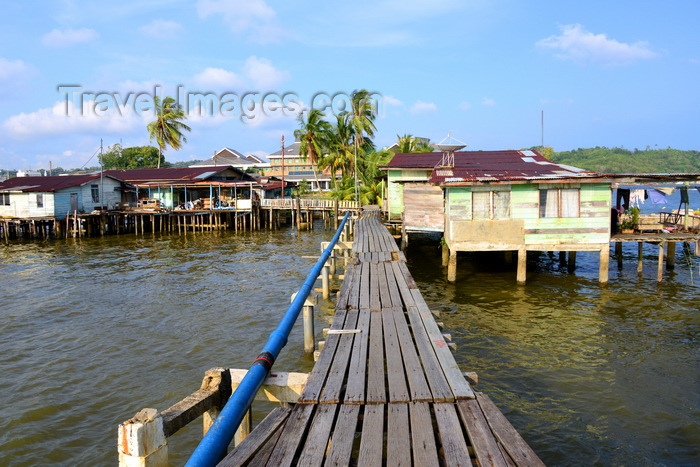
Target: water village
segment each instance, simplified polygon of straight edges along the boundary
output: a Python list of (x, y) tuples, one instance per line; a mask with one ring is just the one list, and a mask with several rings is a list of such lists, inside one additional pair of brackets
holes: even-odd
[[(225, 229), (246, 231), (290, 225), (300, 230), (313, 227), (314, 216), (336, 230), (278, 326), (249, 369), (215, 367), (206, 372), (200, 387), (166, 410), (144, 409), (118, 427), (119, 465), (168, 465), (168, 437), (201, 416), (205, 435), (186, 465), (544, 465), (487, 395), (472, 388), (478, 381), (477, 368), (459, 368), (452, 355), (449, 334), (442, 330), (408, 270), (402, 250), (414, 235), (441, 234), (442, 260), (449, 281), (455, 281), (459, 252), (498, 252), (515, 263), (515, 281), (525, 284), (527, 252), (557, 252), (573, 272), (578, 251), (599, 255), (599, 283), (607, 283), (611, 244), (617, 255), (623, 242), (637, 242), (641, 258), (642, 245), (649, 242), (659, 247), (658, 280), (662, 280), (663, 264), (673, 269), (677, 243), (698, 255), (700, 216), (689, 206), (688, 191), (697, 188), (700, 174), (603, 174), (551, 162), (536, 151), (460, 151), (458, 145), (444, 144), (435, 152), (395, 154), (382, 169), (386, 183), (382, 206), (361, 206), (359, 202), (295, 196), (294, 189), (302, 180), (283, 167), (285, 158), (298, 156), (298, 141), (277, 154), (280, 174), (261, 176), (244, 171), (231, 150), (198, 166), (180, 168), (109, 170), (80, 175), (15, 177), (0, 183), (0, 231), (6, 243), (13, 240), (168, 232), (181, 234)], [(272, 367), (300, 313), (303, 317), (304, 347), (317, 362), (309, 374), (278, 371)], [(630, 206), (671, 186), (681, 191), (682, 205), (672, 211), (642, 216)], [(315, 343), (314, 316), (316, 290), (325, 301), (335, 299), (335, 314), (330, 328), (324, 331), (325, 341)], [(256, 400), (274, 401), (281, 405), (253, 428), (250, 405)], [(330, 188), (328, 172), (323, 184), (317, 180), (316, 191)], [(342, 280), (340, 290), (330, 290), (330, 278)]]

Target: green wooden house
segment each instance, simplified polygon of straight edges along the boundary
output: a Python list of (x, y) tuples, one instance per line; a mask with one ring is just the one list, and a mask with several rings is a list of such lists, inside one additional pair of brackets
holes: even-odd
[(611, 229), (611, 180), (605, 175), (549, 161), (536, 151), (475, 151), (455, 152), (446, 167), (442, 152), (405, 154), (397, 154), (387, 166), (388, 190), (386, 209), (390, 220), (402, 220), (406, 232), (443, 232), (445, 246), (449, 249), (448, 279), (455, 281), (457, 251), (501, 251), (518, 253), (518, 282), (525, 283), (525, 260), (527, 251), (551, 251), (570, 252), (570, 261), (577, 251), (595, 251), (600, 253), (600, 281), (606, 283)]

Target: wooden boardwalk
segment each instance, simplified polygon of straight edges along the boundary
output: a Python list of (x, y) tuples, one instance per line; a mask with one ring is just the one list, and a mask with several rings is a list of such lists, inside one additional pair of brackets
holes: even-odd
[(356, 224), (352, 260), (345, 272), (345, 279), (338, 297), (334, 319), (324, 346), (297, 403), (291, 408), (281, 407), (274, 410), (219, 464), (224, 466), (255, 465), (281, 466), (292, 465), (428, 466), (477, 465), (483, 466), (544, 465), (486, 395), (473, 391), (457, 365), (431, 313), (407, 268), (404, 256), (379, 218), (379, 211), (364, 211)]

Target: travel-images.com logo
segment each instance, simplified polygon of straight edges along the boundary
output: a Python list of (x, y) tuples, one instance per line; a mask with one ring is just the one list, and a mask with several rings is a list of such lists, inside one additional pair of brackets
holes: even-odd
[[(352, 108), (352, 93), (340, 92), (333, 93), (319, 92), (312, 96), (308, 107), (296, 92), (274, 93), (248, 92), (242, 93), (230, 92), (216, 93), (212, 92), (188, 91), (180, 84), (176, 89), (175, 101), (189, 118), (219, 117), (238, 118), (242, 123), (256, 125), (264, 118), (292, 117), (297, 118), (301, 113), (311, 109), (317, 109), (328, 115), (338, 115), (343, 112), (350, 112)], [(164, 99), (161, 86), (154, 86), (153, 91), (124, 92), (84, 91), (81, 85), (60, 85), (56, 88), (63, 97), (65, 115), (69, 117), (84, 117), (88, 116), (109, 117), (126, 117), (132, 115), (143, 117), (154, 116), (155, 98)], [(383, 97), (380, 93), (372, 92), (366, 95), (375, 117), (380, 117), (384, 115)]]

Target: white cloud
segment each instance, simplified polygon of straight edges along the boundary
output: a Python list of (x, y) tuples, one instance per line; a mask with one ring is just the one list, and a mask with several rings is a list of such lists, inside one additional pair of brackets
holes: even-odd
[(53, 107), (40, 109), (31, 113), (20, 113), (9, 118), (3, 122), (2, 127), (6, 134), (16, 139), (26, 139), (44, 136), (91, 133), (96, 134), (121, 134), (130, 132), (138, 128), (144, 131), (147, 123), (153, 116), (147, 112), (129, 112), (122, 116), (118, 112), (110, 110), (105, 112), (99, 112), (100, 102), (96, 103), (99, 109), (95, 111), (96, 101), (84, 101), (82, 111), (70, 101), (59, 101)]
[(193, 83), (200, 88), (199, 91), (210, 90), (222, 90), (231, 91), (242, 88), (244, 85), (243, 81), (233, 72), (220, 68), (209, 67), (204, 70), (193, 77)]
[(464, 101), (460, 103), (459, 106), (460, 109), (465, 111), (471, 109), (471, 103), (467, 102), (468, 101)]
[(481, 102), (482, 105), (488, 107), (492, 107), (496, 106), (496, 102), (492, 99), (487, 97), (484, 97)]
[(268, 59), (252, 56), (247, 59), (243, 69), (244, 73), (252, 82), (253, 87), (263, 91), (268, 91), (289, 79), (289, 72), (276, 69)]
[(414, 115), (436, 112), (437, 108), (436, 104), (432, 103), (427, 103), (419, 100), (414, 103), (411, 108), (409, 112)]
[(399, 107), (403, 106), (403, 102), (398, 99), (393, 97), (393, 96), (386, 95), (382, 97), (382, 102), (385, 106), (390, 107)]
[(0, 57), (0, 95), (13, 95), (14, 91), (25, 86), (27, 82), (27, 77), (33, 75), (35, 71), (33, 67), (24, 63), (22, 60), (10, 60)]
[(558, 36), (554, 35), (539, 41), (535, 45), (541, 48), (553, 50), (558, 58), (572, 60), (579, 63), (589, 62), (616, 65), (628, 64), (634, 61), (654, 58), (659, 55), (651, 50), (647, 42), (640, 41), (633, 44), (629, 44), (610, 39), (604, 34), (594, 34), (586, 30), (579, 24), (560, 26), (562, 34)]
[(42, 45), (53, 47), (65, 47), (74, 45), (79, 43), (88, 42), (96, 39), (99, 35), (94, 29), (83, 28), (79, 29), (69, 29), (61, 30), (55, 29), (42, 37)]
[(142, 34), (161, 39), (172, 39), (176, 36), (182, 33), (183, 29), (182, 25), (174, 21), (158, 19), (156, 19), (147, 24), (142, 26), (138, 29)]
[(263, 0), (198, 0), (196, 6), (199, 17), (204, 19), (210, 16), (221, 16), (234, 33), (241, 35), (254, 42), (264, 43), (277, 42), (283, 37), (287, 35), (283, 29), (277, 24), (276, 12)]

